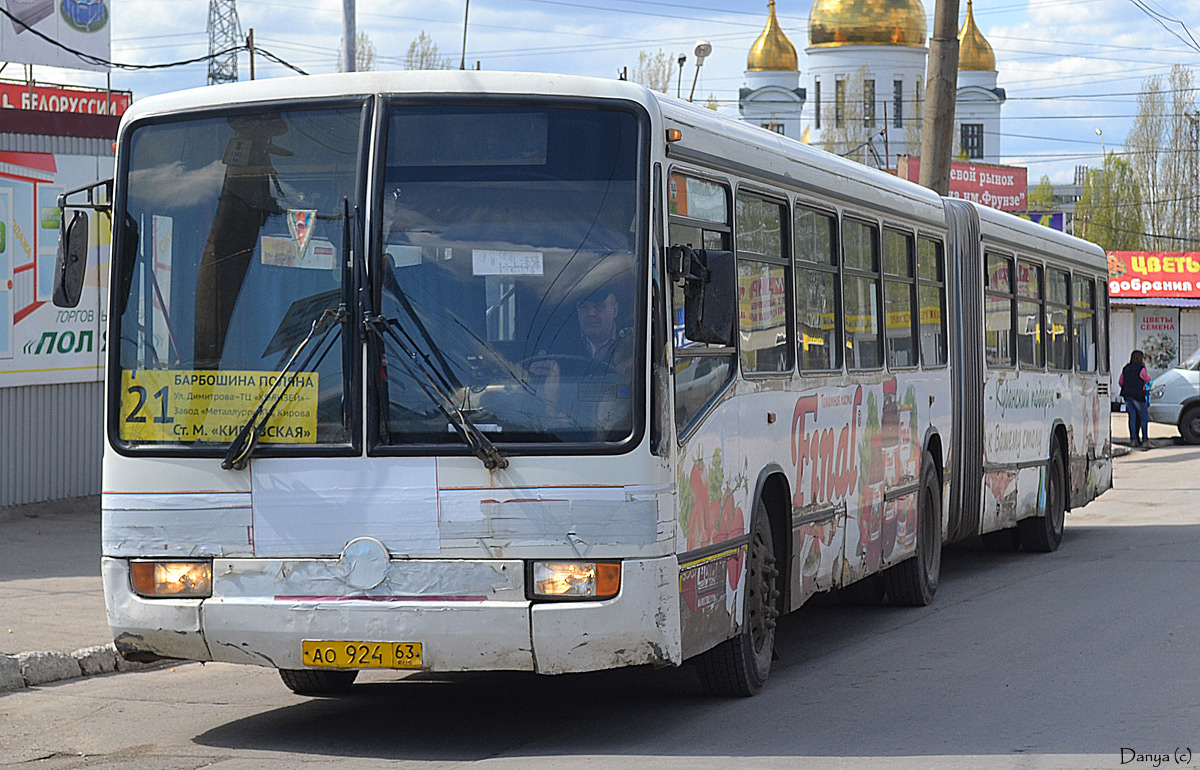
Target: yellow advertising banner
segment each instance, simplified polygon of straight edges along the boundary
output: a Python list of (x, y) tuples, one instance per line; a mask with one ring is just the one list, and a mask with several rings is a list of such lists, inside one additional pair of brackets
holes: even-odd
[[(268, 390), (280, 376), (278, 372), (243, 371), (126, 370), (122, 374), (119, 434), (123, 440), (138, 442), (230, 442), (250, 418)], [(259, 440), (265, 443), (315, 443), (318, 373), (288, 373), (291, 382)]]

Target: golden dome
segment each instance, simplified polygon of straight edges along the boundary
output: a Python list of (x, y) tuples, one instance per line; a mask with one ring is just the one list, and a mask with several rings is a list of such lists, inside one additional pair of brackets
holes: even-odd
[(830, 47), (848, 45), (890, 45), (920, 47), (926, 44), (926, 15), (921, 0), (814, 0), (809, 17), (810, 45)]
[(968, 0), (967, 16), (958, 36), (959, 44), (958, 71), (996, 71), (995, 55), (992, 48), (978, 28), (973, 17), (972, 1)]
[(793, 45), (780, 28), (776, 17), (775, 0), (769, 0), (769, 17), (765, 28), (750, 49), (747, 62), (747, 71), (798, 71), (797, 53)]

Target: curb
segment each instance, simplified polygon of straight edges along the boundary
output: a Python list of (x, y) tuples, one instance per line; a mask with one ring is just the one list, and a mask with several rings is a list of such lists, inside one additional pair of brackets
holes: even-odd
[(56, 652), (25, 652), (14, 655), (0, 654), (0, 693), (66, 680), (116, 672), (135, 671), (158, 667), (163, 663), (136, 663), (124, 660), (117, 652), (114, 644), (110, 644), (83, 648), (70, 653)]

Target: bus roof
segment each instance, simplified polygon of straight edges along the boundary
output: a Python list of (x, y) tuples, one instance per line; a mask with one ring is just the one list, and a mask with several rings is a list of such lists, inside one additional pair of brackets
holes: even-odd
[(1035, 253), (1055, 256), (1102, 271), (1107, 271), (1107, 257), (1105, 251), (1098, 245), (1080, 238), (1060, 232), (1009, 213), (967, 201), (978, 212), (982, 237), (988, 241), (1028, 255)]
[(654, 104), (651, 92), (641, 85), (624, 81), (558, 74), (460, 70), (420, 71), (402, 71), (345, 73), (277, 78), (182, 90), (151, 97), (134, 102), (124, 115), (124, 121), (188, 110), (217, 108), (269, 101), (330, 98), (376, 94), (491, 93), (519, 95), (559, 95), (624, 99), (646, 104)]
[[(683, 138), (678, 144), (679, 156), (698, 155), (715, 165), (760, 178), (821, 199), (833, 199), (851, 208), (879, 209), (935, 227), (944, 228), (945, 216), (940, 196), (929, 189), (887, 173), (727, 115), (657, 92), (650, 92), (650, 96), (657, 101), (668, 126), (681, 128)], [(675, 149), (673, 145), (668, 151), (669, 157)]]

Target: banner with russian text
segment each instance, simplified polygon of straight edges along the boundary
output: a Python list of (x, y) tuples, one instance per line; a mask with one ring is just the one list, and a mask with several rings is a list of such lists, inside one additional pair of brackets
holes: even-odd
[(43, 111), (79, 114), (120, 116), (128, 109), (132, 97), (131, 92), (57, 87), (9, 81), (0, 81), (0, 108)]
[[(1017, 212), (1027, 209), (1027, 168), (959, 161), (952, 161), (950, 174), (949, 197), (967, 200), (1001, 210)], [(897, 175), (914, 182), (919, 181), (920, 169), (920, 157), (900, 156), (897, 161)]]
[(1200, 298), (1200, 252), (1170, 252), (1114, 251), (1108, 253), (1109, 293), (1113, 298), (1134, 297), (1185, 298)]

